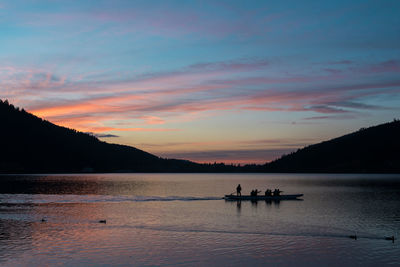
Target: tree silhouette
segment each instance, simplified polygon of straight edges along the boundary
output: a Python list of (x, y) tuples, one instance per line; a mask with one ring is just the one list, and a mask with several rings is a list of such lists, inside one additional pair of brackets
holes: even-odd
[(400, 173), (400, 121), (395, 118), (392, 122), (368, 128), (362, 128), (356, 132), (324, 142), (306, 147), (284, 156), (270, 163), (262, 165), (250, 164), (240, 165), (217, 163), (200, 164), (185, 160), (169, 159), (161, 158), (133, 147), (103, 142), (93, 135), (58, 126), (37, 117), (21, 109), (15, 107), (6, 100), (0, 100), (0, 173), (35, 173), (90, 172), (326, 172), (330, 173), (349, 172)]
[(8, 100), (0, 101), (0, 123), (1, 127), (0, 136), (0, 173), (13, 173), (20, 172), (26, 173), (53, 172), (57, 173), (64, 172), (188, 172), (226, 172), (247, 171), (245, 167), (239, 168), (232, 165), (226, 165), (222, 163), (213, 165), (199, 164), (185, 160), (164, 159), (130, 146), (111, 144), (101, 141), (96, 136), (52, 124), (10, 104)]

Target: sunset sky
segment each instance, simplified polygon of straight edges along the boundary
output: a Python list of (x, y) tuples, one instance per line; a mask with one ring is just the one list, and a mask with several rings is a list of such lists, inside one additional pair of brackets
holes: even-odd
[(0, 0), (0, 97), (56, 124), (95, 134), (107, 142), (131, 145), (162, 157), (187, 159), (199, 162), (263, 163), (307, 145), (335, 137), (366, 127), (390, 121), (400, 116), (400, 1), (198, 1), (82, 1)]

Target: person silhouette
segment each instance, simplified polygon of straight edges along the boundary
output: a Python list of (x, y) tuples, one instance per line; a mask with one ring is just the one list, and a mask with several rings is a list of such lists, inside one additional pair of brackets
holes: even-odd
[(272, 191), (269, 189), (268, 188), (265, 192), (265, 196), (271, 196), (272, 195)]
[(239, 183), (236, 189), (237, 193), (237, 196), (241, 196), (241, 186)]

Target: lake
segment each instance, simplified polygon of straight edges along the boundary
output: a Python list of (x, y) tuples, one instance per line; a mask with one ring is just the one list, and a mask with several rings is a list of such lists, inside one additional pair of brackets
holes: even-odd
[[(71, 174), (65, 175), (0, 175), (0, 266), (212, 266), (394, 266), (400, 263), (400, 240), (391, 241), (384, 238), (391, 236), (400, 237), (400, 175), (330, 174)], [(221, 197), (234, 191), (239, 182), (242, 187), (242, 195), (255, 188), (260, 190), (280, 188), (286, 194), (304, 193), (302, 200), (273, 202), (225, 201)], [(357, 239), (351, 239), (350, 235), (356, 235)], [(106, 219), (106, 223), (98, 222)]]

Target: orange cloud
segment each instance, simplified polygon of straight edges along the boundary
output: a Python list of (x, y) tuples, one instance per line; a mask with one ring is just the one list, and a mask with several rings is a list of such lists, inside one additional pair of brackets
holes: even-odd
[[(194, 64), (178, 71), (123, 77), (112, 79), (114, 76), (109, 73), (82, 80), (76, 80), (69, 78), (67, 84), (65, 77), (60, 78), (52, 73), (44, 71), (24, 70), (21, 76), (21, 70), (11, 67), (0, 68), (0, 78), (5, 85), (6, 95), (11, 94), (17, 99), (16, 103), (28, 102), (35, 106), (26, 108), (36, 115), (68, 127), (95, 132), (107, 129), (131, 129), (131, 131), (145, 131), (143, 125), (156, 125), (167, 124), (166, 120), (176, 122), (185, 116), (185, 121), (194, 120), (206, 111), (236, 110), (270, 111), (309, 111), (328, 114), (344, 113), (348, 109), (360, 108), (356, 106), (340, 108), (341, 103), (347, 103), (362, 96), (378, 94), (384, 90), (394, 92), (400, 81), (395, 81), (340, 85), (346, 77), (334, 75), (284, 75), (280, 77), (271, 77), (260, 75), (248, 77), (241, 75), (232, 77), (232, 73), (269, 67), (266, 61), (243, 62), (238, 62)], [(397, 62), (384, 63), (382, 69), (397, 70)], [(129, 122), (126, 128), (112, 127), (122, 121)], [(328, 84), (320, 85), (321, 81), (332, 81)], [(26, 91), (17, 88), (28, 87)], [(337, 78), (340, 83), (334, 83)], [(90, 81), (95, 78), (100, 80)]]
[(142, 119), (146, 121), (146, 124), (151, 124), (149, 125), (156, 124), (165, 124), (165, 120), (161, 119), (160, 117), (152, 116), (143, 116), (138, 118)]
[(123, 128), (105, 127), (95, 127), (90, 129), (92, 130), (90, 131), (97, 133), (112, 131), (130, 131), (149, 132), (158, 132), (175, 131), (179, 131), (179, 129), (173, 129), (155, 128)]
[(51, 107), (47, 107), (35, 109), (31, 109), (30, 112), (40, 117), (54, 117), (68, 114), (69, 115), (86, 114), (102, 112), (118, 112), (121, 107), (116, 103), (120, 104), (120, 102), (125, 101), (141, 99), (143, 96), (133, 95), (129, 95), (125, 96), (116, 96), (99, 98), (95, 99), (85, 100), (78, 101), (71, 104), (61, 105)]

